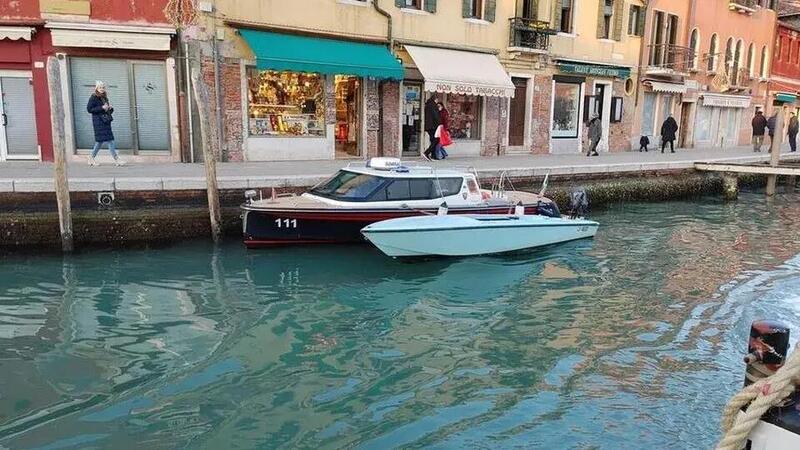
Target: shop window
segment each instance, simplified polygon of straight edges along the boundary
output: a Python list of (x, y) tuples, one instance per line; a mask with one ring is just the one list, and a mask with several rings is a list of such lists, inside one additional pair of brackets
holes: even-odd
[(361, 86), (360, 79), (357, 77), (336, 75), (334, 84), (336, 104), (336, 148), (337, 156), (360, 156), (359, 136), (361, 129), (360, 123), (361, 99)]
[(556, 82), (554, 89), (553, 112), (552, 137), (557, 138), (577, 138), (580, 125), (579, 121), (580, 97), (580, 84), (574, 83)]
[(249, 131), (251, 136), (325, 136), (324, 82), (324, 78), (317, 74), (290, 72), (262, 71), (255, 68), (247, 68), (248, 91)]
[(456, 94), (447, 94), (444, 98), (443, 102), (449, 113), (449, 131), (453, 140), (479, 140), (481, 137), (481, 110), (482, 102), (481, 97)]

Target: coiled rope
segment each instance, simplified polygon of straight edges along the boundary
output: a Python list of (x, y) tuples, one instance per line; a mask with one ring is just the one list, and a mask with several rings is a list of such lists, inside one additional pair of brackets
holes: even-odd
[[(743, 389), (730, 400), (724, 410), (722, 420), (722, 429), (725, 434), (717, 446), (717, 450), (741, 450), (744, 446), (746, 440), (750, 433), (764, 414), (771, 408), (778, 405), (795, 391), (795, 387), (800, 385), (800, 350), (795, 350), (780, 369), (770, 376), (759, 380)], [(747, 405), (747, 410), (741, 413), (741, 409)]]

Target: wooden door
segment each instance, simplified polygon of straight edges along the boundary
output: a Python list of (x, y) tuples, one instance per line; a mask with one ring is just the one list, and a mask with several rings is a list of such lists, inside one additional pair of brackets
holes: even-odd
[(524, 138), (526, 111), (526, 104), (528, 79), (522, 78), (511, 78), (516, 88), (514, 98), (511, 99), (509, 130), (509, 146), (524, 146)]

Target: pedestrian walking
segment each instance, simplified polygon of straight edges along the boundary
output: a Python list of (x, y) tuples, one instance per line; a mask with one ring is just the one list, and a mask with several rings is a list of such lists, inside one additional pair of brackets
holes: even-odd
[(678, 130), (678, 125), (672, 114), (670, 113), (667, 119), (663, 123), (661, 129), (661, 139), (662, 143), (661, 148), (661, 153), (664, 153), (667, 143), (669, 143), (671, 153), (675, 153), (674, 146), (674, 142), (676, 138), (676, 134)]
[(587, 125), (588, 129), (588, 137), (590, 141), (590, 146), (586, 156), (599, 156), (597, 151), (597, 147), (602, 137), (603, 132), (602, 127), (602, 122), (598, 114), (594, 114), (591, 119)]
[(798, 132), (800, 129), (800, 124), (796, 115), (792, 112), (790, 116), (788, 127), (788, 138), (791, 152), (796, 152), (796, 148), (797, 144), (796, 140)]
[(423, 157), (427, 160), (431, 160), (434, 154), (436, 147), (439, 143), (439, 139), (435, 135), (437, 129), (441, 123), (441, 119), (438, 107), (438, 97), (436, 94), (432, 94), (425, 104), (425, 109), (424, 128), (430, 139), (430, 144), (424, 152)]
[(103, 143), (107, 143), (110, 152), (117, 166), (125, 165), (123, 161), (119, 158), (116, 150), (116, 146), (112, 128), (113, 115), (114, 109), (108, 99), (105, 82), (100, 81), (96, 81), (95, 91), (91, 96), (87, 105), (87, 111), (92, 117), (95, 142), (93, 149), (88, 161), (89, 166), (97, 166), (98, 164), (95, 159)]
[(433, 154), (435, 160), (442, 160), (448, 157), (445, 147), (452, 144), (452, 141), (449, 134), (449, 112), (446, 108), (443, 103), (439, 102), (438, 107), (440, 118), (440, 126), (437, 128), (436, 137), (438, 141), (436, 148)]
[(777, 110), (767, 121), (767, 128), (768, 134), (770, 138), (770, 144), (769, 151), (771, 152), (772, 148), (772, 144), (774, 139), (775, 131), (777, 120)]
[(757, 110), (753, 118), (751, 123), (752, 127), (752, 141), (754, 152), (761, 152), (761, 148), (763, 144), (764, 140), (764, 136), (767, 125), (767, 121), (763, 114), (762, 110)]
[(640, 147), (639, 152), (643, 152), (641, 151), (648, 152), (648, 148), (650, 141), (648, 136), (643, 135), (640, 139)]

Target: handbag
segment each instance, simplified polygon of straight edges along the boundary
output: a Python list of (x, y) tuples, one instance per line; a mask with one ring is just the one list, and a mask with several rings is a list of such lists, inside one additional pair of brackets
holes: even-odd
[(442, 125), (439, 125), (436, 129), (434, 136), (436, 138), (441, 138), (442, 130), (443, 132), (444, 128)]
[(100, 116), (101, 121), (104, 123), (108, 124), (112, 122), (113, 120), (113, 115), (109, 113), (105, 112), (107, 113), (102, 113)]
[(453, 141), (448, 131), (442, 127), (442, 130), (440, 138), (440, 144), (444, 147), (448, 146), (453, 144)]

